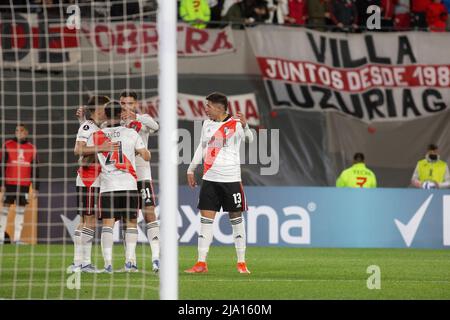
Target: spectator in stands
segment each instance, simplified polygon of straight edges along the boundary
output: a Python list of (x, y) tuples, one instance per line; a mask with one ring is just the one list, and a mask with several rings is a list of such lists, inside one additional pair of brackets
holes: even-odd
[(223, 17), (227, 15), (230, 8), (234, 5), (243, 1), (241, 0), (223, 0), (223, 3), (221, 11), (221, 17)]
[(447, 9), (443, 3), (441, 3), (441, 0), (434, 0), (432, 4), (430, 4), (427, 10), (426, 15), (427, 21), (430, 31), (437, 32), (443, 32), (446, 30), (448, 14)]
[(288, 10), (289, 12), (287, 17), (286, 18), (286, 23), (296, 25), (305, 25), (307, 21), (308, 17), (308, 7), (307, 0), (288, 0)]
[(206, 28), (207, 23), (210, 21), (211, 15), (210, 8), (208, 4), (208, 0), (181, 0), (179, 11), (180, 16), (183, 21), (189, 23), (193, 26), (200, 29)]
[(310, 27), (323, 29), (322, 28), (326, 25), (325, 19), (327, 10), (327, 2), (324, 0), (308, 0), (307, 4), (308, 12), (308, 24)]
[(128, 16), (135, 15), (140, 13), (140, 9), (139, 0), (129, 0), (121, 2), (111, 3), (110, 14), (111, 16), (118, 17), (122, 17), (126, 20)]
[(288, 16), (289, 12), (288, 4), (288, 0), (269, 0), (267, 1), (267, 5), (269, 12), (269, 17), (267, 21), (266, 19), (266, 23), (280, 24), (284, 24), (285, 22), (285, 18)]
[(210, 23), (208, 24), (208, 28), (215, 27), (219, 27), (220, 25), (221, 15), (222, 7), (223, 9), (224, 0), (208, 0), (208, 4), (210, 8), (211, 16)]
[(328, 4), (328, 11), (332, 22), (334, 26), (333, 31), (340, 31), (347, 32), (352, 31), (358, 29), (358, 15), (357, 8), (353, 0), (330, 0)]
[(349, 168), (343, 171), (338, 178), (336, 182), (336, 187), (364, 188), (377, 188), (377, 183), (375, 174), (371, 170), (367, 168), (364, 162), (365, 158), (363, 153), (355, 153), (353, 159), (353, 165)]
[(358, 18), (359, 24), (361, 29), (365, 30), (367, 27), (367, 19), (373, 14), (368, 14), (367, 12), (367, 8), (373, 5), (375, 5), (381, 8), (381, 0), (356, 0), (355, 4), (356, 4), (357, 9), (358, 13)]
[(443, 4), (446, 6), (447, 12), (448, 13), (449, 13), (447, 20), (447, 29), (450, 30), (450, 0), (443, 0)]
[(393, 31), (394, 26), (395, 8), (395, 7), (398, 2), (398, 0), (381, 0), (381, 27), (386, 31)]
[(410, 0), (398, 0), (394, 11), (394, 26), (396, 30), (406, 30), (410, 28), (411, 22), (410, 4)]
[(426, 16), (427, 8), (431, 5), (432, 1), (433, 0), (411, 0), (411, 26), (417, 29), (422, 30), (426, 30), (428, 27)]
[(225, 0), (224, 5), (222, 9), (222, 19), (223, 21), (227, 21), (233, 23), (232, 27), (235, 29), (240, 29), (245, 22), (245, 10), (244, 3), (240, 0)]
[(267, 2), (263, 0), (245, 0), (243, 1), (245, 8), (245, 12), (246, 24), (263, 23), (269, 18), (269, 10), (267, 6)]
[(51, 19), (62, 18), (65, 13), (64, 9), (60, 10), (59, 2), (61, 1), (57, 0), (34, 0), (35, 4), (41, 5), (41, 9), (36, 9), (36, 13), (41, 14), (45, 11), (46, 12), (46, 16)]
[(419, 188), (429, 189), (436, 188), (446, 188), (450, 187), (450, 174), (448, 166), (446, 162), (440, 160), (439, 151), (437, 145), (433, 144), (429, 144), (425, 159), (419, 160), (414, 171), (411, 181), (412, 186)]

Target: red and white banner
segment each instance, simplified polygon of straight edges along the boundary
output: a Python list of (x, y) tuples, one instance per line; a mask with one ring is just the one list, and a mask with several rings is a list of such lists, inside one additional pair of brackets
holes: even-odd
[[(178, 120), (187, 120), (191, 121), (208, 119), (205, 110), (205, 96), (191, 95), (178, 93)], [(232, 116), (237, 112), (243, 112), (250, 126), (258, 126), (260, 123), (260, 115), (255, 95), (252, 93), (247, 94), (228, 96), (229, 104), (228, 111)], [(139, 107), (142, 112), (147, 113), (155, 119), (159, 118), (159, 97), (152, 97), (140, 102)]]
[(448, 110), (450, 102), (450, 55), (442, 52), (450, 52), (450, 37), (445, 33), (425, 33), (421, 32), (399, 33), (378, 33), (356, 34), (323, 33), (305, 29), (293, 28), (272, 28), (265, 26), (246, 29), (259, 65), (273, 109), (284, 108), (307, 111), (337, 111), (367, 122), (405, 120), (414, 119)]
[(44, 69), (59, 68), (77, 63), (81, 60), (81, 53), (76, 31), (68, 29), (63, 23), (52, 23), (52, 20), (44, 24), (44, 17), (36, 14), (20, 14), (16, 13), (12, 16), (11, 14), (3, 13), (0, 16), (0, 66), (6, 67), (29, 68)]
[[(157, 26), (155, 23), (125, 22), (113, 22), (109, 23), (98, 23), (82, 26), (83, 33), (92, 45), (113, 61), (117, 58), (142, 58), (155, 57), (158, 52), (158, 37)], [(223, 29), (197, 29), (185, 24), (178, 24), (177, 28), (178, 32), (177, 34), (178, 56), (189, 57), (218, 55), (235, 51), (233, 36), (231, 27), (227, 27)]]

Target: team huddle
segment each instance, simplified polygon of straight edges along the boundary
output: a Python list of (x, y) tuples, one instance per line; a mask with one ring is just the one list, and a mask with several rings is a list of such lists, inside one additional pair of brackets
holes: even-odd
[[(70, 270), (94, 273), (98, 272), (113, 273), (113, 228), (116, 221), (121, 221), (124, 227), (125, 263), (122, 272), (137, 272), (136, 247), (138, 236), (137, 222), (138, 210), (141, 209), (146, 223), (146, 234), (152, 250), (152, 269), (156, 274), (159, 270), (159, 223), (155, 214), (155, 201), (149, 161), (151, 156), (147, 148), (149, 134), (158, 130), (160, 126), (148, 114), (136, 114), (137, 94), (132, 91), (124, 91), (120, 96), (120, 101), (112, 101), (106, 96), (94, 96), (89, 99), (86, 110), (80, 108), (77, 112), (81, 124), (77, 136), (74, 151), (81, 158), (76, 183), (78, 198), (78, 205), (81, 221), (74, 234), (74, 261)], [(97, 270), (91, 262), (91, 254), (96, 222), (100, 218), (102, 222), (101, 245), (105, 269)]]
[[(136, 249), (138, 234), (137, 223), (138, 209), (142, 210), (146, 224), (146, 231), (152, 254), (152, 268), (155, 273), (159, 271), (159, 223), (155, 214), (155, 201), (149, 162), (151, 155), (146, 146), (150, 133), (157, 131), (160, 127), (149, 115), (136, 113), (137, 97), (135, 92), (124, 91), (120, 96), (120, 102), (101, 96), (91, 97), (87, 105), (87, 120), (81, 120), (74, 151), (81, 158), (77, 179), (78, 206), (82, 220), (74, 234), (74, 262), (69, 270), (94, 273), (98, 272), (113, 273), (113, 228), (116, 221), (122, 221), (124, 228), (125, 264), (121, 272), (137, 272)], [(228, 212), (233, 231), (237, 258), (237, 269), (239, 273), (250, 274), (245, 261), (246, 243), (246, 234), (242, 212), (248, 209), (241, 180), (240, 157), (240, 145), (242, 141), (251, 142), (253, 137), (244, 115), (239, 113), (233, 118), (227, 112), (228, 101), (225, 95), (218, 93), (212, 93), (206, 97), (205, 111), (210, 120), (204, 121), (200, 143), (187, 173), (188, 184), (192, 187), (196, 185), (194, 174), (196, 167), (203, 162), (203, 178), (198, 206), (201, 214), (198, 241), (198, 259), (193, 267), (185, 271), (189, 273), (208, 273), (206, 259), (213, 237), (213, 224), (216, 213), (222, 209)], [(91, 264), (91, 252), (97, 218), (102, 220), (101, 245), (105, 268), (98, 270)], [(79, 109), (76, 116), (83, 117), (84, 113)]]

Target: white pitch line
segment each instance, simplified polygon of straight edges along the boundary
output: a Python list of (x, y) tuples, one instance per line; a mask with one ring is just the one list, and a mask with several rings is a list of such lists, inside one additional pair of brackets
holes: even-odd
[[(181, 278), (179, 282), (231, 282), (257, 282), (255, 283), (262, 282), (361, 282), (365, 283), (367, 279), (205, 279), (200, 277), (196, 279), (185, 279)], [(450, 284), (450, 280), (386, 280), (386, 279), (382, 282), (395, 283), (431, 283), (446, 284)], [(22, 280), (18, 279), (15, 283), (30, 283), (26, 280)], [(153, 282), (159, 282), (159, 279), (147, 279), (144, 281)], [(33, 284), (45, 283), (45, 281), (32, 281)], [(2, 285), (10, 286), (14, 283), (3, 283)], [(108, 287), (108, 284), (102, 284), (98, 286), (104, 287)], [(136, 287), (140, 288), (141, 286), (132, 285), (131, 287)], [(123, 287), (123, 285), (113, 285), (119, 287)], [(144, 285), (146, 287), (151, 288), (153, 287)], [(114, 281), (120, 281), (123, 279), (117, 280)], [(51, 286), (53, 284), (47, 284)]]

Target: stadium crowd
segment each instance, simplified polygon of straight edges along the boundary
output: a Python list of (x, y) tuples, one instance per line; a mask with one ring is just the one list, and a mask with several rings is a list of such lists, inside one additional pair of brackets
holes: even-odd
[[(212, 27), (220, 27), (231, 23), (235, 29), (262, 23), (283, 25), (302, 26), (324, 30), (351, 32), (360, 32), (366, 30), (367, 21), (371, 14), (367, 14), (367, 8), (373, 5), (378, 6), (381, 10), (381, 30), (386, 31), (417, 30), (440, 32), (450, 29), (450, 0), (177, 0), (179, 16), (179, 20), (187, 22), (199, 28)], [(82, 16), (89, 17), (124, 17), (141, 13), (155, 13), (157, 9), (157, 0), (98, 0), (94, 1), (84, 0), (14, 0), (15, 11), (40, 13), (46, 10), (49, 15), (58, 16), (65, 13), (66, 6), (77, 3), (80, 7)], [(9, 5), (0, 6), (1, 12), (10, 11)]]
[(371, 16), (367, 12), (368, 7), (375, 5), (381, 9), (381, 28), (386, 31), (407, 30), (418, 30), (445, 31), (449, 24), (448, 13), (450, 9), (450, 0), (199, 0), (179, 0), (179, 8), (180, 18), (187, 22), (193, 22), (201, 27), (216, 25), (220, 22), (235, 23), (235, 27), (240, 28), (244, 25), (251, 25), (257, 23), (279, 24), (304, 26), (328, 30), (357, 32), (366, 29), (366, 21)]

